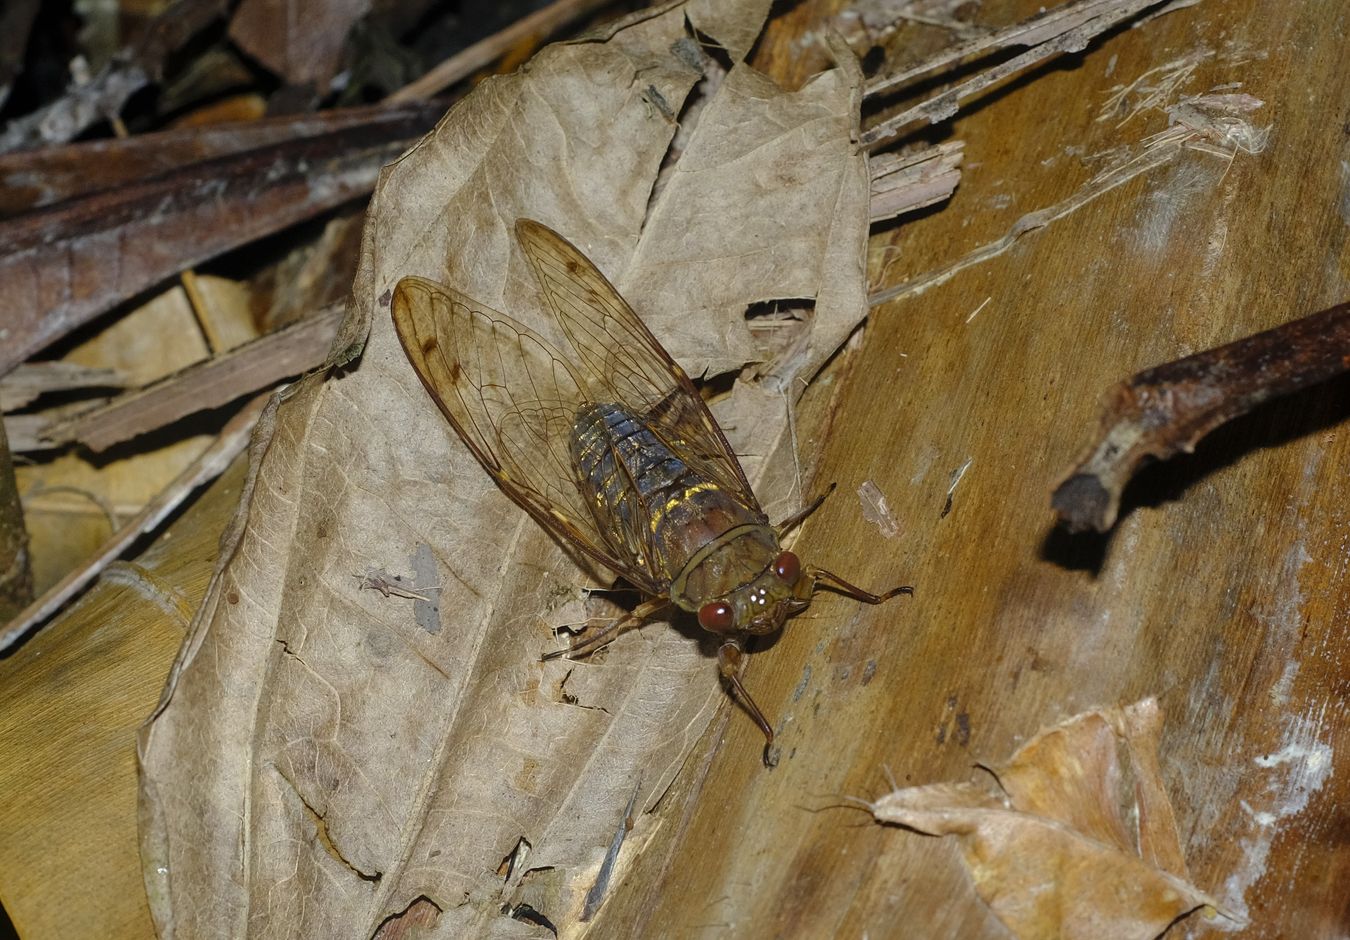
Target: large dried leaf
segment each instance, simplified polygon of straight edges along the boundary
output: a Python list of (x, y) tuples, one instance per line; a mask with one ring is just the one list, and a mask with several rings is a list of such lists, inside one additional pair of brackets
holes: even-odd
[[(518, 508), (497, 491), (430, 402), (398, 345), (388, 314), (393, 285), (406, 274), (441, 280), (547, 335), (555, 333), (511, 233), (516, 217), (533, 217), (565, 234), (622, 287), (678, 360), (734, 369), (752, 357), (742, 318), (748, 305), (774, 295), (816, 301), (782, 357), (784, 374), (809, 374), (863, 316), (868, 183), (865, 160), (854, 148), (860, 76), (852, 60), (790, 94), (738, 64), (704, 113), (658, 202), (648, 204), (675, 128), (666, 109), (678, 112), (701, 75), (689, 65), (687, 12), (705, 37), (725, 27), (739, 50), (759, 27), (765, 3), (720, 4), (710, 23), (678, 4), (637, 16), (585, 41), (548, 47), (518, 73), (486, 81), (451, 111), (433, 134), (384, 173), (371, 207), (362, 261), (340, 350), (361, 355), (330, 375), (306, 378), (259, 429), (253, 472), (217, 578), (177, 662), (158, 715), (142, 737), (143, 848), (148, 890), (162, 932), (176, 936), (363, 936), (402, 922), (433, 920), (432, 936), (547, 934), (523, 919), (540, 912), (569, 936), (584, 930), (580, 914), (631, 801), (638, 816), (657, 802), (723, 699), (708, 650), (691, 631), (655, 623), (588, 662), (540, 662), (587, 576)], [(738, 419), (731, 433), (757, 486), (784, 459), (785, 385), (741, 383), (729, 403)], [(615, 885), (646, 837), (636, 827), (604, 876)], [(709, 337), (743, 338), (737, 356), (711, 355)], [(699, 217), (704, 213), (744, 239), (728, 239)]]

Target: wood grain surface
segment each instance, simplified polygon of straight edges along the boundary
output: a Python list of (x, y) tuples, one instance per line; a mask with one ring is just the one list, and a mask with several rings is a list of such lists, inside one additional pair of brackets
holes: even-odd
[[(1346, 6), (1331, 1), (1269, 5), (1205, 0), (1094, 45), (990, 95), (954, 122), (968, 150), (962, 184), (948, 207), (874, 237), (873, 277), (879, 287), (922, 275), (1008, 233), (1020, 216), (1067, 199), (1103, 165), (1098, 156), (1167, 128), (1161, 111), (1095, 121), (1112, 88), (1185, 56), (1197, 61), (1178, 94), (1200, 95), (1227, 83), (1265, 102), (1250, 121), (1274, 126), (1265, 152), (1224, 158), (1191, 150), (1015, 242), (1010, 250), (920, 295), (876, 308), (837, 402), (818, 477), (840, 487), (796, 543), (803, 556), (866, 584), (913, 583), (915, 599), (874, 609), (823, 597), (752, 663), (750, 675), (766, 713), (784, 715), (781, 766), (764, 770), (751, 722), (732, 714), (660, 806), (660, 830), (600, 915), (596, 936), (997, 938), (1008, 935), (976, 897), (953, 843), (879, 825), (842, 798), (885, 793), (887, 767), (903, 785), (972, 778), (976, 761), (1001, 762), (1038, 729), (1087, 708), (1158, 695), (1167, 717), (1161, 759), (1194, 882), (1251, 919), (1241, 937), (1335, 937), (1350, 929), (1346, 713), (1350, 545), (1350, 383), (1339, 381), (1262, 408), (1203, 441), (1194, 455), (1151, 468), (1127, 489), (1121, 521), (1108, 537), (1067, 537), (1053, 530), (1048, 495), (1094, 433), (1104, 390), (1131, 373), (1344, 301), (1347, 289), (1347, 137)], [(864, 520), (853, 494), (866, 479), (881, 489), (902, 527), (893, 542)], [(770, 69), (791, 55), (782, 21), (760, 52)], [(1034, 11), (1035, 4), (982, 4), (982, 15), (1007, 22)], [(808, 2), (789, 15), (802, 25), (828, 8)], [(1196, 916), (1171, 934), (1217, 934)], [(970, 462), (943, 516), (951, 473)]]

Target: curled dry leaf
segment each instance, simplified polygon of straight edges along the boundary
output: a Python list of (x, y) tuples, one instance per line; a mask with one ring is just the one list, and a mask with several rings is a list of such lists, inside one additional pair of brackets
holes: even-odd
[[(701, 76), (678, 51), (697, 31), (743, 53), (768, 7), (765, 2), (668, 4), (571, 43), (549, 46), (518, 72), (485, 81), (382, 177), (372, 204), (349, 315), (334, 349), (344, 367), (302, 380), (257, 431), (252, 471), (214, 581), (141, 743), (143, 857), (151, 908), (164, 935), (371, 936), (413, 910), (435, 909), (430, 936), (528, 935), (543, 918), (573, 936), (633, 793), (635, 825), (605, 872), (613, 886), (650, 836), (640, 817), (660, 798), (723, 698), (713, 660), (690, 633), (653, 623), (589, 662), (539, 662), (541, 654), (562, 646), (547, 621), (589, 576), (489, 481), (428, 398), (397, 342), (388, 313), (392, 287), (407, 274), (438, 279), (548, 335), (554, 331), (510, 231), (518, 217), (536, 218), (572, 239), (622, 289), (667, 349), (693, 372), (740, 369), (755, 352), (743, 316), (750, 305), (777, 298), (815, 301), (808, 317), (772, 352), (759, 383), (739, 381), (720, 412), (748, 474), (770, 506), (792, 474), (787, 395), (813, 374), (865, 315), (864, 253), (868, 223), (868, 166), (856, 146), (861, 77), (852, 57), (790, 93), (738, 62), (706, 105), (658, 197), (651, 193), (676, 127), (654, 101), (679, 113)], [(364, 589), (352, 571), (415, 571), (438, 589), (435, 605)]]
[(1109, 938), (1152, 940), (1178, 918), (1207, 907), (1236, 922), (1238, 918), (1221, 910), (1216, 901), (1190, 883), (1173, 812), (1163, 785), (1157, 754), (1163, 717), (1154, 698), (1125, 707), (1086, 712), (1037, 734), (1004, 765), (991, 769), (1002, 791), (966, 783), (929, 785), (896, 790), (869, 806), (875, 818), (930, 834), (957, 836), (977, 893), (1017, 938)]

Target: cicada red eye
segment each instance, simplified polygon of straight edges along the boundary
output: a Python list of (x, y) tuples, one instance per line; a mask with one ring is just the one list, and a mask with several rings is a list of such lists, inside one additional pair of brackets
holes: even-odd
[(775, 575), (781, 580), (790, 585), (796, 583), (800, 574), (800, 563), (798, 558), (792, 551), (783, 551), (775, 560), (773, 568)]
[(733, 608), (727, 603), (720, 601), (714, 601), (703, 605), (699, 610), (697, 615), (700, 625), (705, 629), (712, 632), (723, 633), (732, 630), (735, 624)]

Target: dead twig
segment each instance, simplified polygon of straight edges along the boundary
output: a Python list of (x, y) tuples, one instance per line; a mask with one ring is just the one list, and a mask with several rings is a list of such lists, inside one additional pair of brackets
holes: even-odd
[(389, 95), (385, 101), (391, 103), (424, 100), (437, 94), (459, 81), (486, 67), (517, 45), (533, 37), (546, 37), (571, 22), (614, 1), (612, 0), (557, 0), (552, 4), (526, 16), (500, 31), (472, 45), (438, 64), (419, 78)]
[(1201, 438), (1217, 427), (1268, 400), (1303, 389), (1350, 370), (1350, 303), (1343, 303), (1324, 311), (1204, 352), (1140, 372), (1109, 392), (1099, 440), (1054, 492), (1051, 502), (1062, 523), (1072, 531), (1107, 531), (1117, 518), (1122, 489), (1138, 467), (1151, 460), (1165, 460), (1181, 452), (1190, 452)]
[(0, 378), (0, 409), (9, 412), (25, 407), (45, 394), (56, 392), (85, 391), (98, 388), (124, 388), (128, 383), (126, 377), (111, 368), (90, 367), (61, 360), (48, 360), (37, 362), (21, 363), (11, 372)]

